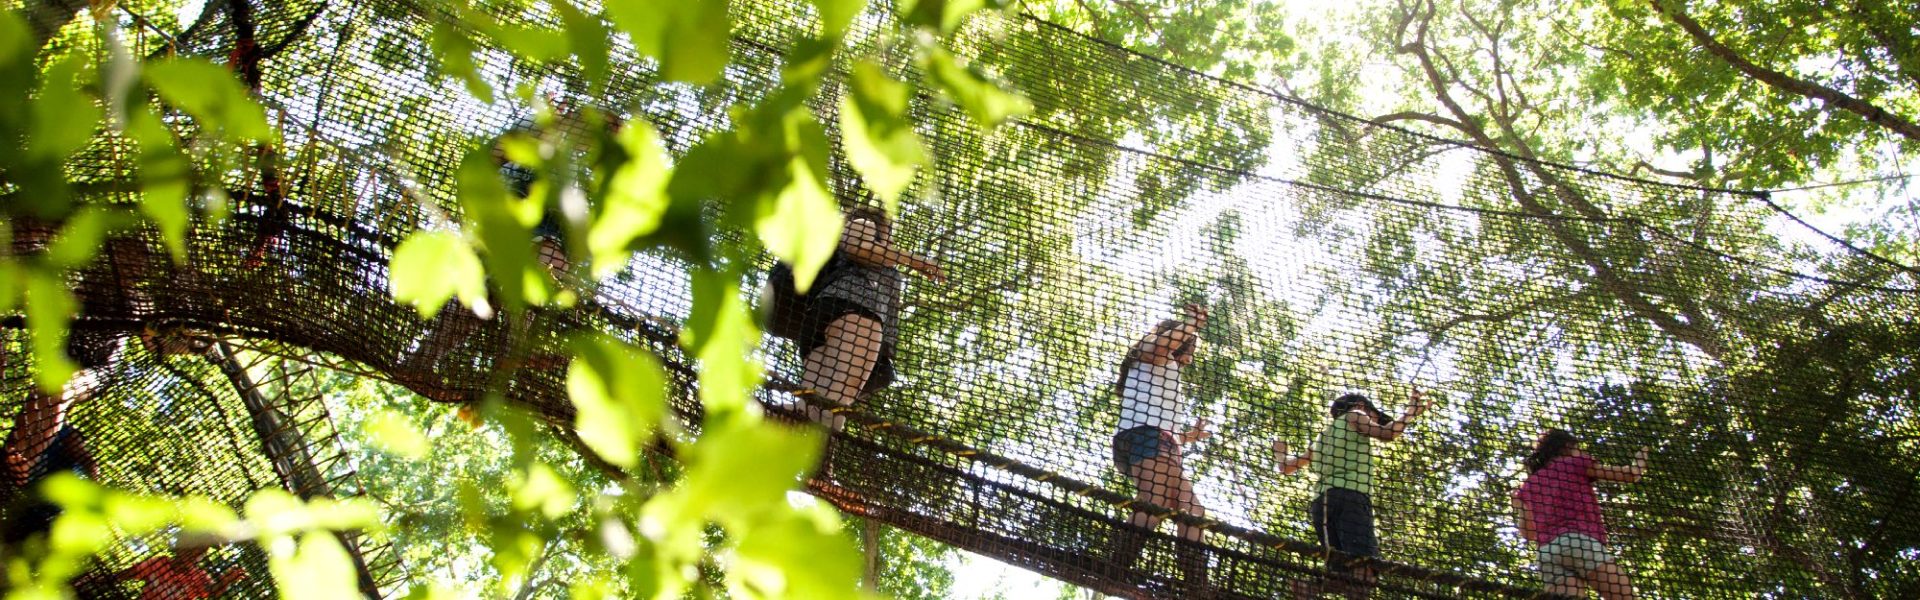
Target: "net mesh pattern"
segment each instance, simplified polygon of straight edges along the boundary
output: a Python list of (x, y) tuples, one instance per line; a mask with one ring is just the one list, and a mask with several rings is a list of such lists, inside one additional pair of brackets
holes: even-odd
[[(843, 509), (1104, 592), (1176, 597), (1204, 586), (1219, 597), (1278, 597), (1320, 582), (1329, 568), (1374, 570), (1382, 596), (1541, 596), (1551, 575), (1516, 529), (1512, 498), (1527, 476), (1521, 463), (1545, 425), (1571, 429), (1602, 464), (1627, 465), (1636, 446), (1655, 449), (1642, 481), (1573, 485), (1571, 497), (1590, 488), (1609, 535), (1604, 546), (1643, 594), (1684, 597), (1892, 595), (1915, 587), (1914, 450), (1909, 425), (1920, 383), (1911, 355), (1920, 300), (1913, 271), (1840, 245), (1791, 221), (1765, 194), (1667, 185), (1507, 155), (1368, 122), (1123, 50), (1034, 19), (988, 15), (960, 32), (953, 50), (1026, 94), (1036, 110), (1006, 127), (982, 134), (963, 110), (939, 98), (916, 98), (914, 119), (933, 156), (888, 228), (894, 246), (937, 262), (952, 278), (944, 285), (908, 275), (897, 301), (854, 297), (810, 313), (809, 336), (846, 314), (894, 324), (869, 337), (766, 341), (770, 406), (795, 414), (801, 398), (827, 396), (797, 346), (892, 363), (892, 385), (855, 402), (815, 490)], [(114, 240), (104, 260), (76, 278), (85, 326), (135, 328), (154, 321), (341, 356), (437, 401), (468, 402), (490, 386), (559, 423), (571, 419), (558, 368), (540, 363), (575, 332), (601, 331), (655, 349), (674, 371), (679, 411), (694, 423), (694, 364), (673, 345), (692, 300), (685, 264), (669, 253), (644, 253), (571, 310), (537, 310), (518, 323), (451, 308), (429, 322), (387, 300), (387, 257), (408, 232), (457, 226), (456, 171), (465, 151), (527, 120), (516, 100), (479, 103), (429, 71), (431, 27), (453, 19), (438, 2), (249, 3), (262, 52), (257, 90), (284, 131), (270, 159), (223, 170), (231, 217), (195, 226), (186, 263), (169, 263), (152, 235)], [(725, 107), (755, 101), (772, 88), (811, 8), (777, 0), (735, 2), (733, 64), (714, 87), (662, 84), (652, 64), (617, 49), (608, 93), (588, 98), (579, 72), (519, 64), (495, 48), (473, 55), (487, 82), (652, 123), (674, 156), (729, 123)], [(1359, 391), (1393, 418), (1418, 389), (1436, 405), (1393, 441), (1334, 430), (1336, 396)], [(210, 9), (181, 33), (134, 42), (238, 60), (235, 12)], [(131, 201), (111, 190), (131, 161), (124, 144), (105, 139), (73, 167), (75, 181), (102, 183), (97, 202)], [(835, 155), (833, 190), (849, 206), (866, 202), (857, 176)], [(233, 474), (204, 476), (237, 490), (274, 471), (260, 459)], [(856, 22), (853, 53), (874, 52), (885, 15)], [(507, 23), (554, 23), (551, 15), (506, 4), (490, 7)], [(831, 75), (815, 110), (831, 124), (844, 79)], [(1273, 442), (1315, 458), (1298, 473), (1284, 475)], [(1533, 504), (1540, 521), (1583, 518), (1588, 507)], [(153, 394), (188, 394), (164, 379), (141, 379)], [(135, 489), (170, 489), (171, 474), (155, 473)], [(243, 431), (195, 433), (211, 449)], [(1152, 364), (1121, 388), (1123, 361)], [(1365, 552), (1377, 555), (1348, 564), (1326, 548)], [(1209, 311), (1200, 328), (1181, 309), (1192, 302)], [(1189, 441), (1183, 433), (1203, 419), (1213, 436)], [(896, 73), (914, 77), (904, 57), (886, 55)], [(1319, 533), (1307, 507), (1322, 497)], [(1348, 493), (1365, 492), (1366, 519)]]
[[(359, 493), (355, 473), (341, 446), (312, 367), (230, 344), (195, 343), (196, 352), (167, 351), (117, 330), (101, 328), (75, 332), (112, 359), (109, 365), (90, 369), (74, 390), (91, 389), (65, 413), (65, 423), (86, 449), (99, 483), (115, 488), (161, 494), (202, 496), (239, 510), (257, 489), (280, 488), (303, 498), (354, 496)], [(115, 543), (74, 584), (85, 598), (171, 597), (167, 592), (149, 593), (143, 587), (163, 584), (144, 579), (134, 566), (152, 559), (174, 556), (177, 543), (186, 543), (173, 528)], [(244, 569), (227, 592), (240, 597), (274, 597), (265, 553), (251, 543), (216, 546), (196, 565), (217, 577)], [(374, 598), (393, 591), (404, 576), (388, 544), (353, 533), (342, 537), (362, 576), (362, 587)], [(8, 361), (0, 385), (9, 433), (22, 425), (22, 419), (45, 418), (50, 413), (25, 410), (34, 392), (26, 361)], [(11, 527), (20, 527), (22, 503), (12, 493), (0, 516)], [(4, 340), (9, 356), (20, 356), (24, 336), (10, 329)], [(9, 436), (10, 445), (24, 442)]]

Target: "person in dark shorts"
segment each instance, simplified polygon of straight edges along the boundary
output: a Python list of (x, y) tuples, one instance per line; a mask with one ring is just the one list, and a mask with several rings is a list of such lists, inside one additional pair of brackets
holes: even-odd
[(1595, 481), (1637, 482), (1645, 472), (1649, 449), (1643, 447), (1629, 466), (1601, 465), (1580, 449), (1580, 440), (1565, 430), (1547, 429), (1537, 440), (1534, 450), (1523, 462), (1529, 473), (1524, 483), (1517, 489), (1513, 499), (1521, 537), (1538, 545), (1539, 570), (1549, 593), (1584, 598), (1590, 586), (1605, 600), (1630, 600), (1635, 596), (1631, 581), (1606, 548), (1607, 532), (1593, 485)]
[[(1116, 469), (1135, 484), (1139, 501), (1201, 517), (1206, 515), (1184, 470), (1182, 447), (1209, 438), (1204, 419), (1188, 425), (1187, 399), (1182, 392), (1181, 369), (1192, 363), (1201, 331), (1207, 320), (1207, 311), (1199, 305), (1186, 306), (1187, 320), (1164, 320), (1134, 344), (1122, 362), (1116, 388), (1121, 404), (1120, 420), (1112, 444), (1112, 457)], [(1163, 516), (1139, 509), (1132, 514), (1126, 526), (1116, 529), (1111, 563), (1124, 571), (1131, 568), (1147, 542), (1147, 533), (1157, 528)], [(1185, 523), (1177, 523), (1177, 535), (1185, 542), (1176, 546), (1176, 554), (1190, 597), (1204, 595), (1207, 584), (1207, 557), (1200, 545), (1202, 531)]]
[(1338, 591), (1350, 598), (1369, 597), (1376, 579), (1372, 566), (1354, 561), (1379, 555), (1372, 503), (1372, 440), (1395, 442), (1406, 430), (1412, 420), (1430, 408), (1417, 389), (1411, 395), (1411, 404), (1400, 419), (1391, 421), (1366, 396), (1351, 393), (1340, 396), (1329, 406), (1333, 422), (1323, 431), (1313, 448), (1304, 455), (1290, 456), (1285, 441), (1276, 441), (1273, 448), (1283, 476), (1308, 466), (1317, 475), (1319, 493), (1309, 504), (1308, 515), (1316, 537), (1323, 546), (1343, 556), (1329, 555), (1327, 570), (1337, 578), (1316, 581), (1296, 580), (1292, 588), (1293, 598), (1314, 598), (1327, 591)]
[[(545, 202), (541, 219), (532, 231), (538, 259), (556, 278), (564, 275), (571, 267), (571, 261), (567, 254), (564, 222), (562, 216), (552, 202)], [(497, 140), (492, 149), (491, 155), (511, 196), (517, 199), (527, 199), (532, 193), (536, 174), (534, 170), (509, 159), (502, 145)], [(530, 120), (524, 120), (501, 136), (501, 140), (514, 135), (536, 135), (539, 131)]]
[[(416, 392), (439, 401), (458, 402), (468, 399), (464, 393), (446, 388), (443, 372), (453, 366), (442, 363), (478, 331), (484, 329), (487, 319), (450, 300), (447, 309), (436, 316), (416, 347), (404, 352), (397, 366), (399, 380)], [(522, 117), (493, 139), (486, 149), (509, 195), (516, 200), (525, 200), (535, 194), (536, 170), (509, 158), (506, 147), (511, 139), (550, 145), (559, 134), (540, 126), (531, 118)], [(553, 194), (543, 187), (541, 216), (531, 233), (536, 258), (552, 278), (565, 283), (573, 265), (567, 246), (568, 225), (558, 206), (546, 196)], [(539, 354), (509, 363), (519, 367), (556, 368), (566, 364), (564, 355)], [(482, 354), (504, 357), (511, 355), (510, 340), (502, 338), (500, 347), (478, 350)], [(530, 310), (523, 318), (522, 327), (536, 327), (538, 317)], [(617, 128), (617, 121), (608, 120), (608, 128)], [(564, 111), (560, 116), (564, 120), (573, 117)]]
[(6, 518), (0, 522), (0, 543), (7, 547), (6, 555), (16, 554), (33, 540), (49, 532), (60, 511), (57, 505), (40, 496), (37, 484), (56, 473), (67, 472), (89, 478), (97, 478), (97, 467), (80, 431), (68, 421), (67, 414), (72, 407), (93, 398), (101, 388), (104, 373), (118, 342), (116, 338), (83, 331), (73, 331), (68, 340), (68, 353), (81, 367), (58, 394), (47, 394), (36, 388), (29, 392), (21, 409), (13, 418), (12, 427), (0, 448), (0, 505), (6, 506)]
[(941, 284), (947, 277), (934, 261), (894, 247), (891, 222), (882, 211), (856, 206), (845, 209), (845, 224), (835, 256), (816, 278), (807, 296), (804, 333), (796, 338), (804, 362), (801, 384), (826, 404), (810, 403), (805, 411), (809, 418), (836, 432), (844, 428), (845, 418), (829, 413), (826, 405), (845, 406), (894, 382), (892, 356), (898, 336), (898, 317), (905, 276), (897, 269), (903, 266)]

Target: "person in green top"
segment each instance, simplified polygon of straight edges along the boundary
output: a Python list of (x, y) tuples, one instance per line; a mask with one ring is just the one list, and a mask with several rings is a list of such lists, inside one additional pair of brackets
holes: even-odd
[(1366, 598), (1376, 582), (1372, 566), (1361, 559), (1378, 555), (1370, 497), (1372, 493), (1372, 440), (1395, 441), (1405, 432), (1412, 420), (1430, 408), (1417, 389), (1410, 396), (1411, 405), (1399, 420), (1391, 420), (1364, 395), (1350, 393), (1340, 396), (1331, 405), (1332, 423), (1323, 431), (1311, 450), (1300, 456), (1289, 455), (1287, 442), (1276, 441), (1273, 447), (1282, 475), (1290, 475), (1309, 465), (1318, 479), (1318, 494), (1309, 505), (1308, 514), (1318, 541), (1341, 556), (1329, 556), (1327, 570), (1335, 580), (1295, 581), (1292, 590), (1294, 598), (1314, 598), (1329, 590), (1339, 591), (1349, 598)]

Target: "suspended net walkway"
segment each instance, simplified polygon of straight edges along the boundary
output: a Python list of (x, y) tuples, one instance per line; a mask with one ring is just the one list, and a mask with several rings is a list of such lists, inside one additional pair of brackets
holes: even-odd
[[(88, 396), (66, 412), (66, 423), (89, 454), (94, 478), (106, 486), (150, 493), (202, 496), (238, 509), (257, 490), (279, 488), (304, 498), (356, 496), (360, 491), (356, 474), (341, 445), (325, 402), (322, 369), (194, 335), (194, 353), (166, 352), (135, 337), (143, 330), (127, 331), (96, 321), (75, 332), (76, 344), (112, 356), (111, 365), (91, 371)], [(117, 543), (75, 582), (75, 590), (90, 598), (135, 598), (139, 591), (137, 564), (176, 553), (178, 531), (166, 530)], [(255, 546), (236, 544), (213, 549), (204, 564), (219, 573), (237, 573), (229, 593), (239, 597), (275, 597), (264, 551)], [(355, 534), (342, 536), (368, 597), (386, 597), (405, 576), (389, 545)], [(11, 360), (0, 373), (1, 406), (11, 431), (22, 426), (22, 407), (34, 385), (25, 361)], [(23, 355), (24, 334), (7, 329), (0, 342), (10, 358)], [(19, 504), (0, 505), (0, 523), (17, 524)], [(161, 336), (184, 343), (175, 331)]]
[[(1277, 598), (1325, 572), (1326, 551), (1307, 516), (1319, 477), (1283, 474), (1274, 441), (1299, 453), (1319, 445), (1336, 395), (1360, 391), (1395, 416), (1417, 388), (1436, 405), (1395, 442), (1373, 442), (1369, 497), (1377, 531), (1379, 594), (1392, 597), (1544, 596), (1533, 550), (1516, 529), (1511, 499), (1527, 473), (1520, 464), (1545, 426), (1570, 428), (1602, 462), (1626, 464), (1641, 445), (1653, 448), (1643, 480), (1598, 486), (1611, 551), (1642, 593), (1660, 597), (1895, 596), (1918, 586), (1915, 478), (1920, 298), (1914, 270), (1838, 244), (1781, 213), (1764, 194), (1663, 185), (1494, 153), (1342, 115), (1137, 55), (1028, 18), (980, 17), (960, 35), (956, 52), (1006, 79), (1034, 103), (1032, 115), (985, 135), (957, 108), (921, 97), (914, 118), (933, 155), (892, 226), (895, 245), (939, 262), (950, 282), (910, 281), (901, 299), (893, 386), (857, 403), (815, 490), (845, 510), (1107, 593), (1178, 597), (1202, 576), (1219, 597)], [(79, 327), (127, 336), (153, 323), (335, 355), (438, 401), (469, 402), (491, 387), (559, 423), (571, 418), (559, 368), (538, 364), (575, 332), (600, 331), (654, 348), (674, 371), (679, 411), (692, 420), (694, 365), (674, 344), (692, 301), (686, 266), (669, 254), (645, 254), (573, 309), (535, 311), (529, 326), (450, 309), (429, 322), (387, 299), (387, 259), (401, 237), (458, 221), (454, 174), (466, 150), (523, 122), (527, 108), (477, 102), (428, 70), (432, 24), (453, 20), (438, 2), (220, 2), (169, 30), (167, 18), (142, 14), (135, 51), (234, 56), (235, 46), (256, 48), (260, 97), (274, 109), (285, 139), (269, 160), (225, 171), (231, 216), (193, 228), (184, 265), (169, 262), (154, 236), (120, 239), (74, 283), (83, 304)], [(262, 448), (242, 386), (193, 385), (222, 378), (213, 358), (150, 358), (125, 342), (113, 369), (129, 402), (98, 402), (75, 417), (102, 458), (101, 479), (121, 487), (202, 493), (229, 500), (260, 485), (304, 486)], [(733, 67), (711, 88), (662, 84), (648, 62), (616, 58), (609, 94), (583, 98), (579, 73), (529, 67), (487, 48), (474, 55), (487, 81), (653, 123), (675, 156), (728, 123), (724, 109), (771, 91), (807, 8), (778, 0), (736, 2)], [(1129, 349), (1190, 302), (1210, 311), (1180, 376), (1181, 426), (1205, 419), (1213, 436), (1187, 445), (1149, 436), (1160, 457), (1180, 456), (1201, 516), (1137, 501), (1137, 483), (1114, 467), (1124, 408), (1115, 387)], [(73, 172), (102, 201), (120, 201), (131, 148), (105, 140)], [(769, 338), (763, 348), (775, 382), (761, 399), (790, 413), (803, 366), (793, 342)], [(1138, 510), (1200, 529), (1197, 543), (1128, 524)], [(170, 470), (132, 466), (169, 447), (142, 439), (197, 440)], [(835, 193), (848, 205), (863, 202), (858, 179), (835, 157)], [(834, 77), (816, 108), (827, 124), (842, 90)], [(8, 364), (9, 403), (26, 386), (19, 358)], [(155, 413), (188, 410), (197, 420), (166, 420), (163, 431)], [(878, 16), (849, 38), (869, 45)], [(501, 13), (509, 23), (547, 17)]]

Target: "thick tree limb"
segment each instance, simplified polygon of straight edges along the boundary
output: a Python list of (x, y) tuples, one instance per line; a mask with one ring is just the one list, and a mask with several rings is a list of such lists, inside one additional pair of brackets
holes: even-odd
[[(1541, 202), (1528, 185), (1515, 160), (1503, 154), (1490, 154), (1506, 180), (1514, 198), (1526, 212), (1546, 217), (1545, 224), (1558, 243), (1589, 269), (1596, 284), (1627, 307), (1630, 312), (1684, 343), (1691, 345), (1718, 361), (1724, 356), (1725, 347), (1718, 332), (1706, 321), (1691, 314), (1684, 320), (1660, 307), (1640, 286), (1621, 273), (1582, 235), (1571, 230), (1552, 208)], [(1439, 101), (1462, 127), (1458, 129), (1482, 147), (1499, 150), (1504, 148), (1483, 128), (1474, 123), (1471, 115), (1448, 91), (1454, 82), (1442, 75), (1427, 47), (1427, 31), (1435, 10), (1431, 3), (1415, 1), (1426, 8), (1417, 14), (1407, 13), (1398, 28), (1402, 39), (1409, 28), (1413, 30), (1414, 40), (1398, 44), (1398, 51), (1415, 57)], [(1506, 136), (1513, 141), (1512, 151), (1528, 161), (1529, 170), (1548, 185), (1557, 197), (1588, 218), (1604, 218), (1605, 214), (1534, 161), (1534, 153), (1512, 129), (1511, 121), (1496, 118)]]
[(1712, 36), (1702, 25), (1677, 8), (1669, 8), (1664, 0), (1648, 0), (1656, 10), (1678, 25), (1711, 54), (1751, 77), (1781, 92), (1822, 101), (1830, 105), (1852, 113), (1915, 142), (1920, 142), (1920, 125), (1873, 104), (1827, 86), (1794, 77), (1786, 73), (1756, 65)]
[(1371, 122), (1384, 125), (1392, 122), (1409, 120), (1429, 122), (1458, 130), (1464, 127), (1461, 123), (1438, 115), (1415, 111), (1403, 111), (1372, 118)]
[(1504, 322), (1538, 310), (1549, 305), (1578, 301), (1592, 293), (1588, 290), (1577, 290), (1564, 294), (1546, 295), (1518, 304), (1511, 304), (1509, 309), (1500, 311), (1481, 313), (1462, 312), (1432, 326), (1421, 330), (1434, 339), (1444, 336), (1456, 327), (1471, 322), (1492, 323)]
[(35, 49), (43, 48), (50, 39), (75, 18), (79, 11), (89, 6), (88, 0), (30, 0), (29, 4), (23, 9), (33, 36), (33, 45)]
[(1644, 160), (1639, 160), (1627, 174), (1636, 175), (1644, 171), (1667, 177), (1696, 181), (1704, 179), (1702, 176), (1683, 171), (1664, 169), (1656, 166)]

